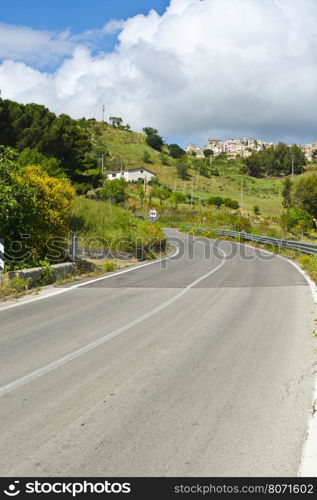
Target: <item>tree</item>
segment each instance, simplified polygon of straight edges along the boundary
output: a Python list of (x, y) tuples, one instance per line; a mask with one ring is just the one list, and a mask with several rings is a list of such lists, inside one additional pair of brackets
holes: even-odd
[(99, 181), (91, 171), (96, 167), (96, 161), (91, 154), (92, 145), (86, 123), (74, 120), (67, 115), (63, 114), (58, 117), (42, 105), (32, 104), (23, 105), (9, 100), (0, 100), (0, 144), (7, 146), (15, 147), (20, 153), (27, 148), (38, 151), (48, 158), (57, 158), (65, 174), (75, 182), (87, 182), (95, 185)]
[(120, 117), (116, 117), (112, 116), (108, 118), (112, 126), (116, 128), (122, 128), (123, 123), (123, 119)]
[(53, 157), (48, 157), (44, 155), (38, 151), (30, 148), (26, 148), (19, 154), (18, 159), (18, 164), (22, 167), (30, 165), (38, 165), (43, 167), (50, 176), (57, 177), (61, 178), (67, 176), (61, 166), (61, 161)]
[(127, 182), (122, 177), (121, 179), (107, 180), (103, 188), (100, 192), (100, 198), (103, 200), (107, 200), (115, 204), (124, 203), (126, 199), (127, 193)]
[(288, 178), (287, 177), (284, 181), (283, 187), (282, 194), (283, 199), (282, 204), (284, 208), (290, 208), (292, 204), (292, 195), (291, 197), (292, 184), (291, 180)]
[(288, 231), (297, 227), (302, 233), (306, 230), (314, 226), (314, 220), (312, 216), (307, 212), (298, 207), (293, 207), (283, 212), (281, 216), (280, 221), (282, 228)]
[(209, 158), (213, 156), (214, 153), (213, 153), (212, 149), (205, 149), (203, 152), (205, 158)]
[(309, 175), (309, 176), (301, 178), (295, 185), (294, 195), (294, 199), (300, 208), (306, 211), (312, 215), (316, 218), (317, 216), (317, 176), (313, 175)]
[(175, 144), (169, 144), (168, 147), (169, 153), (171, 157), (176, 159), (179, 158), (180, 158), (186, 154), (186, 153), (179, 145)]
[(292, 173), (292, 166), (296, 175), (302, 173), (307, 162), (304, 154), (300, 148), (296, 145), (289, 147), (284, 143), (280, 143), (275, 147), (271, 147), (257, 152), (253, 152), (250, 157), (246, 158), (244, 161), (245, 165), (244, 168), (245, 172), (252, 176), (259, 177), (264, 174), (271, 175), (288, 175)]
[(106, 161), (108, 161), (108, 158), (112, 158), (108, 149), (105, 145), (101, 143), (97, 143), (94, 147), (93, 150), (93, 154), (96, 159), (100, 169), (102, 173), (106, 168)]
[(153, 191), (154, 196), (160, 199), (160, 204), (162, 205), (164, 200), (168, 199), (171, 195), (170, 191), (164, 188), (154, 186)]
[(0, 149), (0, 204), (1, 208), (0, 227), (0, 231), (1, 237), (5, 239), (6, 249), (10, 249), (13, 242), (20, 242), (21, 246), (21, 250), (17, 257), (22, 258), (31, 251), (31, 246), (28, 238), (21, 239), (21, 234), (29, 234), (32, 230), (32, 217), (36, 214), (37, 206), (36, 199), (34, 190), (28, 189), (27, 184), (18, 178), (19, 167), (17, 163), (17, 153), (11, 148), (1, 146)]
[(154, 128), (150, 127), (144, 127), (143, 130), (146, 135), (146, 142), (149, 146), (158, 151), (162, 151), (161, 150), (164, 144), (164, 142), (161, 136), (159, 135), (158, 134), (158, 130)]
[(293, 160), (294, 173), (296, 174), (300, 174), (304, 172), (304, 166), (308, 165), (307, 164), (307, 161), (304, 153), (301, 149), (300, 147), (295, 144), (291, 146), (288, 157), (288, 161), (287, 170), (288, 174), (292, 174), (292, 162)]
[(255, 177), (260, 177), (263, 173), (263, 168), (261, 164), (260, 158), (257, 153), (253, 152), (250, 157), (246, 158), (245, 160), (245, 164), (243, 170), (247, 175)]
[(187, 165), (184, 163), (180, 163), (178, 164), (177, 165), (177, 172), (179, 176), (182, 180), (188, 180), (189, 176), (188, 171), (188, 165)]
[(158, 135), (148, 135), (146, 139), (146, 143), (152, 148), (160, 152), (164, 144), (162, 137), (161, 137)]
[(158, 130), (154, 128), (150, 127), (144, 127), (143, 129), (143, 133), (144, 132), (146, 136), (156, 135), (158, 134)]

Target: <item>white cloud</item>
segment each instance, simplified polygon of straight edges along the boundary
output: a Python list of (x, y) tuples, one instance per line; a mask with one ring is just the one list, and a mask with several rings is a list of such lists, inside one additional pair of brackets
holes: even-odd
[(108, 34), (112, 34), (116, 33), (124, 28), (125, 22), (126, 21), (122, 20), (112, 19), (104, 25), (103, 30), (104, 33)]
[(39, 65), (55, 62), (68, 55), (71, 55), (74, 48), (69, 31), (57, 33), (46, 31), (37, 30), (23, 26), (16, 26), (0, 23), (0, 59), (5, 59), (20, 60), (33, 64), (35, 63)]
[[(147, 16), (139, 15), (124, 21), (112, 21), (104, 26), (104, 32), (109, 34), (119, 30), (117, 47), (111, 52), (92, 55), (86, 43), (69, 38), (57, 40), (67, 56), (68, 43), (72, 44), (70, 56), (64, 60), (53, 74), (43, 73), (24, 64), (6, 60), (0, 67), (0, 85), (4, 96), (24, 102), (33, 101), (44, 103), (57, 112), (65, 112), (75, 116), (101, 117), (101, 107), (104, 102), (109, 115), (120, 115), (135, 128), (140, 129), (145, 125), (155, 125), (164, 136), (178, 136), (203, 141), (209, 136), (239, 136), (250, 135), (264, 138), (310, 140), (317, 136), (316, 126), (317, 106), (317, 2), (312, 0), (229, 0), (171, 0), (170, 6), (161, 17), (153, 10)], [(13, 42), (8, 49), (16, 50)]]

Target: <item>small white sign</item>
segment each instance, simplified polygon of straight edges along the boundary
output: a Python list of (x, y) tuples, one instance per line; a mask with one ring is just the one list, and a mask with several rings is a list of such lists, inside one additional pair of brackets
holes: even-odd
[(157, 210), (153, 209), (152, 208), (149, 212), (149, 216), (150, 220), (155, 221), (157, 220)]

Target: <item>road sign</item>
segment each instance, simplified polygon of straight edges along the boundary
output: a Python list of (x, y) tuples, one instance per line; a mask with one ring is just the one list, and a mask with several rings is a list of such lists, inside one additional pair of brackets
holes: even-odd
[(149, 219), (152, 221), (156, 221), (157, 219), (157, 210), (153, 209), (152, 208), (149, 212)]

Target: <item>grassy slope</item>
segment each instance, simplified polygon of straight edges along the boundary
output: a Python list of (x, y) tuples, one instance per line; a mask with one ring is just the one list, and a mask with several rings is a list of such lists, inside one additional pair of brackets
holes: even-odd
[[(144, 135), (138, 133), (115, 129), (110, 126), (105, 126), (101, 138), (110, 151), (113, 157), (121, 160), (125, 168), (144, 167), (156, 173), (160, 181), (179, 191), (190, 193), (193, 184), (194, 193), (203, 198), (213, 195), (219, 195), (223, 197), (229, 197), (241, 201), (241, 180), (243, 180), (243, 208), (252, 212), (254, 205), (258, 205), (263, 216), (279, 216), (282, 210), (281, 195), (283, 179), (271, 178), (257, 179), (244, 175), (240, 175), (238, 166), (231, 166), (226, 162), (217, 162), (217, 167), (220, 173), (219, 177), (213, 176), (209, 179), (197, 174), (197, 170), (189, 169), (191, 178), (185, 182), (177, 176), (174, 159), (170, 159), (171, 166), (162, 165), (160, 154), (146, 144)], [(144, 163), (143, 158), (144, 151), (149, 151), (152, 163)], [(316, 167), (309, 167), (308, 171), (316, 171)]]
[(143, 221), (134, 218), (130, 212), (118, 206), (105, 202), (92, 200), (82, 197), (76, 197), (72, 208), (71, 221), (72, 230), (83, 239), (82, 246), (89, 246), (90, 245), (95, 246), (93, 242), (88, 242), (89, 237), (91, 239), (101, 238), (106, 248), (111, 248), (114, 250), (132, 250), (138, 247), (144, 246), (145, 248), (155, 240), (164, 240), (165, 237), (159, 225), (153, 224), (147, 220)]

